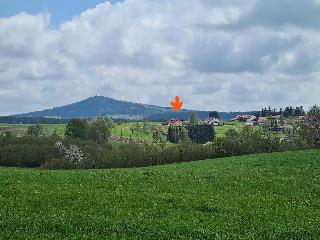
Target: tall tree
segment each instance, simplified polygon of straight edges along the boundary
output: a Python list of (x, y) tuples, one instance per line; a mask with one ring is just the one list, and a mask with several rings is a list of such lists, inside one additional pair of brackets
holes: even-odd
[(211, 111), (209, 114), (209, 118), (213, 118), (220, 119), (218, 111)]
[(266, 117), (267, 116), (267, 112), (266, 108), (263, 108), (261, 112), (261, 117)]
[(209, 124), (200, 124), (196, 125), (192, 125), (188, 126), (188, 135), (191, 141), (195, 143), (202, 144), (204, 144), (210, 141), (213, 141), (215, 136), (215, 133), (213, 125)]
[(79, 119), (73, 119), (68, 123), (66, 127), (65, 134), (66, 137), (83, 139), (87, 139), (87, 136), (88, 124), (85, 120)]
[[(176, 143), (174, 144), (186, 142), (189, 140), (188, 133), (187, 129), (185, 127), (175, 126), (169, 126), (167, 136), (167, 140), (172, 143)], [(196, 124), (195, 126), (197, 126)]]
[(311, 141), (312, 144), (317, 147), (320, 147), (320, 107), (315, 105), (315, 106), (312, 107), (307, 114), (306, 117), (304, 124), (303, 126), (302, 124), (302, 128), (304, 131), (304, 133), (308, 140)]
[(193, 125), (198, 124), (198, 123), (197, 113), (196, 112), (192, 112), (190, 115), (190, 124)]
[(113, 124), (112, 120), (104, 117), (99, 117), (99, 118), (92, 120), (89, 125), (88, 130), (88, 137), (89, 139), (97, 142), (100, 143), (106, 142), (111, 135), (111, 130), (113, 126)]

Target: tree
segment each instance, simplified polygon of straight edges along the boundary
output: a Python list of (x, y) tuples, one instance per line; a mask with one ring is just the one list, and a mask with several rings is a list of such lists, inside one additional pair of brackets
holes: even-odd
[(317, 147), (320, 147), (320, 107), (315, 105), (315, 106), (312, 107), (307, 114), (305, 119), (304, 124), (302, 124), (301, 128), (305, 137), (313, 145)]
[(136, 129), (134, 125), (130, 125), (129, 130), (130, 128), (131, 134), (134, 134), (135, 129)]
[(266, 115), (269, 116), (271, 115), (272, 111), (270, 105), (266, 111)]
[(178, 143), (183, 143), (188, 141), (189, 140), (188, 133), (187, 129), (185, 127), (175, 126), (169, 126), (167, 137), (167, 139), (169, 142), (177, 144)]
[(65, 134), (66, 137), (83, 139), (87, 139), (87, 136), (88, 124), (85, 120), (79, 119), (74, 119), (69, 122), (68, 123), (66, 127)]
[(149, 131), (150, 127), (147, 121), (145, 119), (143, 123), (143, 129), (142, 127), (143, 133), (147, 134)]
[[(141, 131), (141, 127), (139, 123), (137, 122), (136, 124), (135, 122), (134, 129), (137, 133)], [(133, 135), (133, 132), (132, 133)]]
[(167, 134), (167, 140), (172, 143), (173, 143), (177, 142), (175, 140), (174, 128), (173, 126), (169, 126)]
[(180, 130), (179, 136), (178, 143), (183, 143), (190, 142), (190, 139), (188, 135), (188, 130), (184, 127), (183, 126)]
[(38, 124), (34, 125), (33, 125), (29, 127), (28, 127), (27, 131), (27, 135), (35, 137), (37, 137), (45, 134), (44, 133), (42, 126)]
[(293, 109), (290, 105), (290, 107), (286, 107), (283, 113), (283, 116), (286, 117), (292, 117), (294, 114)]
[(211, 111), (209, 114), (209, 118), (213, 118), (220, 119), (219, 117), (219, 113), (216, 111)]
[(111, 130), (113, 126), (113, 123), (111, 119), (103, 117), (100, 117), (91, 121), (88, 127), (88, 137), (89, 139), (97, 142), (100, 143), (106, 142), (111, 135)]
[(267, 115), (267, 111), (265, 107), (264, 109), (262, 109), (261, 113), (261, 117), (266, 117)]
[(283, 115), (283, 110), (284, 109), (280, 108), (279, 113), (279, 115)]
[(213, 125), (209, 124), (200, 124), (202, 125), (196, 124), (198, 125), (189, 125), (188, 128), (188, 135), (191, 141), (195, 143), (202, 144), (204, 144), (210, 141), (213, 141), (215, 136), (215, 133)]
[(161, 124), (154, 126), (152, 130), (153, 142), (155, 143), (162, 142), (164, 141), (163, 137), (165, 136), (164, 133), (163, 128)]
[(305, 110), (304, 112), (303, 106), (299, 107), (296, 107), (294, 111), (294, 116), (304, 116), (305, 114)]
[(196, 112), (192, 112), (190, 115), (190, 124), (193, 125), (197, 124), (198, 122), (197, 113)]

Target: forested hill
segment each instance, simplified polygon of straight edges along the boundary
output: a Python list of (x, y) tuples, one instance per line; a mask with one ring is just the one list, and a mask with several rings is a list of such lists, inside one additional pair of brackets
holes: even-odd
[[(68, 119), (77, 118), (93, 118), (99, 116), (108, 116), (117, 119), (137, 120), (146, 119), (150, 121), (163, 121), (175, 118), (188, 119), (191, 111), (193, 110), (183, 110), (178, 113), (174, 112), (170, 107), (163, 107), (129, 102), (121, 101), (106, 97), (100, 96), (94, 96), (96, 97), (91, 97), (79, 102), (64, 106), (45, 110), (15, 115), (13, 117), (36, 117)], [(241, 112), (221, 112), (220, 117), (225, 120), (229, 120), (239, 114), (244, 114)], [(197, 111), (198, 117), (203, 119), (208, 117), (209, 111)]]
[(32, 117), (44, 117), (67, 118), (67, 119), (74, 118), (93, 118), (99, 116), (146, 116), (155, 113), (170, 112), (172, 109), (161, 107), (136, 103), (121, 101), (106, 97), (100, 96), (96, 96), (85, 99), (79, 102), (56, 108), (22, 114), (16, 116)]

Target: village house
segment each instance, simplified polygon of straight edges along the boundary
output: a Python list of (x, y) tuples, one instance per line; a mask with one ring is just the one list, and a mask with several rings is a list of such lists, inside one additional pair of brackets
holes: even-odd
[(256, 116), (254, 115), (239, 115), (237, 116), (231, 120), (233, 121), (237, 121), (241, 122), (239, 121), (245, 122), (252, 121), (256, 119)]
[(259, 125), (263, 125), (268, 123), (268, 118), (266, 117), (259, 117), (258, 119), (258, 123)]
[(220, 120), (216, 118), (207, 118), (209, 119), (201, 120), (197, 123), (202, 124), (206, 124), (215, 126), (219, 126)]
[(274, 115), (276, 116), (260, 117), (258, 119), (258, 124), (260, 125), (264, 125), (268, 123), (270, 123), (270, 121), (274, 121), (275, 124), (273, 125), (284, 125), (282, 124), (281, 123), (282, 115)]
[(170, 126), (181, 127), (185, 125), (186, 124), (184, 120), (182, 119), (172, 119), (170, 120), (166, 123)]

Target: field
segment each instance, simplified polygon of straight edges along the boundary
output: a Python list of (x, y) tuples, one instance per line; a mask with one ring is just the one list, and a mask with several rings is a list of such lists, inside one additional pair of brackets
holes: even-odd
[[(142, 131), (134, 131), (132, 134), (131, 128), (137, 124), (135, 123), (122, 123), (120, 124), (115, 124), (112, 130), (112, 136), (128, 138), (144, 140), (148, 142), (152, 142), (152, 134), (150, 130), (145, 133)], [(42, 124), (45, 134), (50, 135), (56, 131), (59, 136), (64, 136), (64, 132), (65, 130), (66, 124)], [(0, 124), (0, 129), (15, 129), (15, 133), (19, 136), (25, 135), (29, 126), (32, 126), (28, 124)], [(227, 131), (232, 128), (239, 130), (243, 127), (243, 123), (227, 123), (227, 125), (217, 126), (215, 128), (216, 136), (220, 137), (224, 136)], [(148, 122), (148, 126), (153, 126), (161, 123)], [(140, 124), (142, 130), (143, 123), (140, 122)], [(167, 127), (164, 125), (164, 129), (166, 132)]]
[[(65, 130), (66, 124), (41, 124), (42, 128), (43, 127), (45, 134), (50, 135), (54, 133), (56, 131), (58, 135), (63, 136), (64, 136), (64, 132)], [(22, 136), (26, 134), (29, 126), (32, 126), (32, 124), (0, 124), (0, 130), (3, 129), (14, 129), (16, 134), (19, 136)]]
[[(144, 140), (148, 142), (152, 142), (153, 141), (152, 134), (150, 128), (151, 126), (155, 126), (162, 123), (148, 122), (149, 130), (145, 132), (141, 131), (138, 131), (134, 130), (132, 134), (131, 128), (135, 128), (135, 125), (138, 124), (142, 130), (143, 123), (139, 122), (141, 123), (127, 123), (115, 124), (113, 129), (112, 130), (112, 136), (128, 138), (135, 139)], [(164, 129), (166, 128), (164, 125)]]
[(230, 129), (234, 129), (239, 131), (243, 128), (244, 124), (245, 123), (235, 122), (227, 122), (223, 125), (219, 126), (215, 126), (215, 132), (217, 137), (221, 137), (225, 136), (225, 133)]
[(0, 168), (0, 239), (176, 239), (320, 239), (320, 151), (306, 151), (254, 155), (138, 169), (123, 169), (80, 171), (43, 171), (35, 169), (22, 169)]

